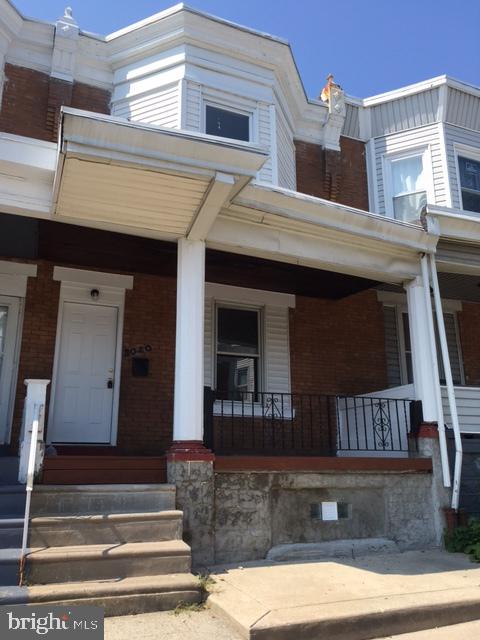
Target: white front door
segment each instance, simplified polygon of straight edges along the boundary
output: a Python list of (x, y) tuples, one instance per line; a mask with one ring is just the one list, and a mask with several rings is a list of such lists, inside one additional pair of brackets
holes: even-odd
[(111, 444), (113, 423), (114, 379), (117, 339), (118, 308), (91, 304), (64, 302), (58, 349), (53, 412), (48, 429), (48, 441), (54, 443)]
[(10, 428), (13, 398), (13, 391), (16, 374), (15, 359), (15, 355), (17, 339), (20, 302), (19, 298), (0, 295), (0, 444), (4, 444), (9, 442), (10, 434)]

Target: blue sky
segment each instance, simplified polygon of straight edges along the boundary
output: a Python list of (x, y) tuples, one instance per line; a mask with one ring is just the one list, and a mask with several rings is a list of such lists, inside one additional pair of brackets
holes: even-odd
[[(307, 93), (311, 97), (317, 97), (328, 73), (333, 72), (336, 79), (350, 95), (364, 97), (446, 73), (457, 78), (480, 86), (480, 40), (478, 32), (480, 21), (480, 0), (195, 0), (186, 3), (199, 9), (244, 25), (280, 36), (290, 41)], [(27, 16), (53, 21), (62, 14), (65, 6), (70, 4), (81, 29), (103, 34), (109, 33), (175, 4), (174, 0), (62, 0), (12, 0), (18, 9)]]

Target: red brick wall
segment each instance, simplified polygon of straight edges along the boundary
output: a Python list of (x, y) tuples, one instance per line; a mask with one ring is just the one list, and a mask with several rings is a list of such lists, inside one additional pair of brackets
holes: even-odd
[(70, 83), (53, 78), (48, 75), (32, 69), (5, 64), (5, 79), (0, 116), (0, 130), (9, 133), (51, 141), (56, 141), (60, 106), (64, 105), (95, 112), (110, 114), (110, 92), (99, 88), (76, 82)]
[(465, 383), (469, 386), (480, 386), (480, 304), (476, 303), (462, 302), (462, 311), (458, 313), (458, 320), (461, 345), (465, 376)]
[(296, 296), (296, 308), (290, 311), (290, 340), (292, 391), (296, 393), (325, 393), (354, 394), (365, 393), (385, 389), (387, 385), (383, 316), (382, 306), (377, 300), (375, 291), (370, 290), (336, 301)]
[(297, 188), (299, 192), (334, 201), (350, 206), (365, 210), (369, 209), (368, 196), (368, 189), (365, 158), (365, 146), (363, 142), (341, 136), (340, 140), (341, 152), (326, 150), (319, 146), (311, 143), (300, 141), (295, 142), (296, 152)]

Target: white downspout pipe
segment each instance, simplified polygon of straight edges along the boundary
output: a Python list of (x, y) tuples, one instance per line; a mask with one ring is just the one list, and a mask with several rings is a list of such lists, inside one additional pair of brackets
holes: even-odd
[(430, 291), (430, 281), (428, 269), (428, 257), (425, 253), (420, 259), (424, 295), (430, 346), (433, 368), (432, 374), (435, 382), (435, 394), (437, 413), (439, 440), (440, 451), (442, 466), (443, 481), (444, 487), (451, 487), (450, 469), (448, 459), (448, 454), (445, 430), (445, 426), (441, 393), (440, 380), (437, 352), (435, 337), (434, 324)]
[(452, 497), (452, 509), (457, 510), (459, 505), (461, 474), (462, 470), (463, 450), (453, 381), (444, 320), (435, 259), (433, 254), (429, 258), (437, 323), (448, 395), (449, 406), (455, 442), (455, 458), (454, 475)]

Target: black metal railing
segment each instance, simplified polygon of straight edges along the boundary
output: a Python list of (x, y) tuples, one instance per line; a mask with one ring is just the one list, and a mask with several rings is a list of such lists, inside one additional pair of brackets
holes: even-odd
[(205, 392), (205, 407), (204, 426), (206, 446), (218, 454), (229, 455), (274, 455), (327, 456), (361, 454), (405, 455), (409, 448), (409, 433), (412, 425), (410, 400), (384, 398), (265, 392), (236, 392), (234, 398), (219, 397), (215, 391), (207, 388)]

